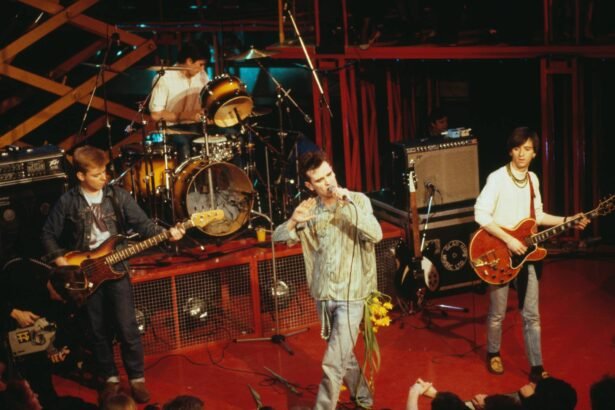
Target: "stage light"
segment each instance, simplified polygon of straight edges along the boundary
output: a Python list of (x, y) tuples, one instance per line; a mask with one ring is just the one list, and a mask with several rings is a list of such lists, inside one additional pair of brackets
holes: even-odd
[(135, 308), (135, 314), (137, 325), (138, 330), (140, 335), (144, 335), (146, 333), (148, 325), (148, 317), (145, 312), (137, 308)]
[(272, 297), (285, 298), (289, 296), (290, 291), (289, 287), (284, 281), (280, 280), (278, 280), (276, 284), (276, 286), (271, 288), (271, 293)]
[(266, 292), (261, 292), (262, 298), (262, 302), (261, 309), (264, 313), (266, 311), (273, 312), (275, 304), (275, 300), (277, 297), (278, 307), (280, 309), (285, 309), (290, 303), (292, 296), (292, 288), (285, 281), (281, 280), (277, 280), (275, 286), (271, 286)]
[(209, 315), (207, 304), (203, 299), (196, 297), (189, 297), (185, 302), (183, 306), (183, 313), (193, 320), (200, 321), (205, 321)]

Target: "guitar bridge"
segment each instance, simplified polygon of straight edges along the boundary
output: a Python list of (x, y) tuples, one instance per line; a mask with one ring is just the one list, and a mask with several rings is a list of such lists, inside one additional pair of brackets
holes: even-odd
[(473, 266), (477, 268), (483, 267), (496, 268), (500, 262), (499, 258), (495, 257), (495, 251), (492, 250), (488, 252), (471, 261)]

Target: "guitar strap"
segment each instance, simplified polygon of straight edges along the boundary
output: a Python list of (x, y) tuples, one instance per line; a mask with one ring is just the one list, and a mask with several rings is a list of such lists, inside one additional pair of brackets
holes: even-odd
[[(528, 269), (529, 263), (523, 266), (519, 274), (514, 282), (517, 290), (518, 298), (518, 303), (519, 309), (522, 309), (524, 305), (524, 301), (527, 291), (528, 277), (529, 273)], [(528, 170), (528, 176), (530, 192), (530, 217), (535, 220), (536, 218), (534, 199), (535, 199), (535, 193), (531, 177)], [(533, 262), (534, 267), (536, 272), (537, 279), (540, 279), (542, 268), (542, 262)]]

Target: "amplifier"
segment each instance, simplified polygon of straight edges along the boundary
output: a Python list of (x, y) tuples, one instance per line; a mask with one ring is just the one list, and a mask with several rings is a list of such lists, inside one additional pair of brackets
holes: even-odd
[(18, 149), (13, 151), (3, 152), (0, 155), (0, 187), (17, 185), (57, 178), (66, 178), (64, 159), (64, 150), (52, 145), (46, 145), (38, 148)]
[(434, 142), (430, 141), (417, 144), (394, 144), (392, 152), (393, 160), (393, 187), (399, 195), (397, 206), (408, 211), (408, 190), (404, 183), (403, 175), (407, 170), (411, 160), (415, 165), (416, 177), (418, 181), (416, 195), (418, 208), (422, 208), (428, 205), (430, 191), (427, 187), (433, 187), (434, 195), (433, 205), (445, 205), (475, 199), (479, 193), (478, 142), (476, 138), (462, 138), (458, 139), (438, 139)]

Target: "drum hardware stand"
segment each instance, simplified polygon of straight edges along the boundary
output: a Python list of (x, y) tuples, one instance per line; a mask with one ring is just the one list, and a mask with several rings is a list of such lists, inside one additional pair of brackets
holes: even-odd
[[(269, 151), (279, 156), (280, 156), (280, 152), (272, 145), (251, 126), (244, 122), (245, 123), (238, 122), (247, 129), (261, 141), (265, 146), (266, 184), (267, 199), (268, 203), (269, 217), (273, 222), (272, 196), (271, 189), (270, 161), (269, 156)], [(235, 112), (239, 121), (239, 117), (240, 118), (236, 110)]]
[[(147, 191), (150, 191), (150, 181), (149, 177), (151, 174), (149, 167), (153, 168), (153, 166), (148, 159), (149, 156), (146, 150), (145, 142), (147, 137), (145, 128), (147, 124), (144, 115), (144, 111), (150, 100), (154, 89), (160, 80), (166, 73), (164, 65), (161, 65), (159, 70), (157, 70), (157, 75), (145, 99), (138, 102), (138, 110), (131, 122), (124, 130), (125, 134), (129, 134), (135, 131), (135, 126), (136, 119), (140, 117), (142, 138), (141, 144), (144, 151), (144, 158), (146, 169), (146, 177), (148, 179), (145, 183)], [(154, 200), (155, 199), (151, 196), (155, 189), (150, 192), (145, 192), (149, 199), (150, 215), (157, 219)], [(137, 199), (136, 187), (135, 184), (134, 177), (131, 177), (131, 181), (133, 190), (133, 197)], [(158, 128), (162, 128), (166, 127), (165, 121), (161, 120)], [(167, 161), (165, 156), (165, 171)], [(152, 179), (152, 184), (154, 183)]]
[(115, 167), (113, 159), (111, 129), (111, 125), (109, 115), (104, 72), (110, 70), (109, 66), (107, 64), (110, 50), (113, 44), (120, 45), (119, 35), (116, 31), (107, 39), (107, 43), (102, 63), (100, 65), (92, 91), (78, 131), (76, 135), (78, 138), (86, 133), (86, 126), (85, 126), (92, 103), (100, 82), (100, 86), (103, 91), (103, 99), (105, 118), (105, 122), (107, 130), (107, 138), (109, 158), (109, 170), (112, 177), (115, 177)]
[[(211, 168), (207, 168), (207, 177), (208, 179), (209, 191), (210, 209), (216, 209), (214, 194), (214, 188), (212, 172)], [(209, 142), (208, 144), (209, 139), (207, 129), (206, 115), (201, 117), (203, 135), (204, 137), (204, 150), (205, 158), (209, 158), (210, 154), (209, 149)], [(201, 150), (201, 155), (203, 155), (203, 147)], [(237, 112), (235, 108), (235, 112), (237, 116)]]
[[(307, 124), (311, 124), (313, 120), (300, 106), (291, 95), (291, 90), (286, 90), (278, 80), (263, 65), (257, 58), (255, 61), (262, 71), (266, 73), (274, 84), (276, 88), (276, 104), (278, 111), (278, 117), (279, 125), (277, 133), (280, 141), (280, 151), (282, 155), (285, 155), (285, 140), (288, 134), (284, 130), (284, 101), (287, 100), (291, 103), (303, 117), (303, 118)], [(283, 181), (284, 187), (282, 194), (282, 213), (284, 218), (288, 217), (289, 194), (287, 184), (287, 179), (285, 175), (286, 171), (286, 166), (288, 162), (288, 157), (287, 162), (280, 167), (280, 174), (275, 183), (276, 186), (280, 185)], [(296, 169), (298, 169), (298, 159), (296, 156)], [(296, 147), (296, 140), (295, 142), (295, 149)]]
[[(253, 210), (250, 212), (268, 221), (270, 228), (270, 243), (272, 259), (271, 258), (272, 268), (272, 296), (274, 303), (274, 334), (269, 337), (235, 339), (236, 342), (246, 342), (269, 341), (279, 345), (291, 355), (294, 355), (294, 352), (286, 342), (286, 338), (309, 330), (309, 328), (305, 328), (294, 331), (287, 334), (282, 334), (280, 331), (279, 314), (279, 296), (276, 288), (278, 283), (277, 276), (277, 262), (275, 248), (275, 243), (273, 239), (274, 223), (270, 216)], [(271, 215), (271, 209), (269, 211)]]
[(287, 9), (286, 11), (289, 17), (296, 35), (298, 39), (311, 72), (314, 79), (318, 88), (320, 95), (320, 102), (322, 108), (323, 104), (333, 119), (333, 114), (325, 96), (324, 91), (310, 57), (300, 32), (293, 15), (290, 9)]

